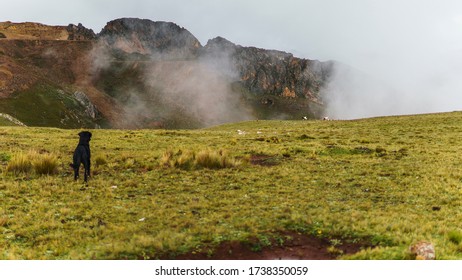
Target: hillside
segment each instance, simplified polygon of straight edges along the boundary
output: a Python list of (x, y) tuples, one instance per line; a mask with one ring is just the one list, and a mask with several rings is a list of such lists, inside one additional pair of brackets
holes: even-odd
[(50, 26), (38, 23), (29, 22), (21, 23), (14, 23), (7, 21), (9, 22), (0, 22), (0, 38), (4, 39), (25, 40), (91, 40), (96, 38), (95, 33), (90, 29), (85, 28), (81, 24), (77, 25), (70, 24), (67, 26)]
[(334, 64), (298, 58), (289, 53), (236, 45), (220, 37), (211, 40), (204, 46), (187, 30), (173, 23), (127, 18), (110, 21), (98, 35), (81, 25), (49, 26), (37, 23), (0, 23), (0, 112), (9, 114), (30, 126), (81, 127), (148, 128), (196, 128), (237, 121), (257, 119), (299, 119), (303, 117), (318, 118), (323, 115), (324, 106), (321, 90), (327, 82)]
[[(80, 131), (49, 128), (0, 127), (0, 167), (2, 174), (0, 193), (2, 204), (0, 211), (0, 259), (90, 259), (261, 258), (314, 258), (305, 251), (319, 250), (324, 253), (317, 258), (372, 259), (413, 259), (408, 247), (424, 239), (434, 245), (437, 259), (462, 259), (461, 198), (462, 185), (460, 148), (462, 113), (454, 113), (392, 117), (347, 121), (250, 121), (197, 130), (92, 130), (92, 178), (86, 186), (81, 179), (75, 183), (69, 165)], [(49, 175), (41, 175), (38, 171), (44, 162), (55, 167)], [(20, 171), (30, 160), (34, 165)]]

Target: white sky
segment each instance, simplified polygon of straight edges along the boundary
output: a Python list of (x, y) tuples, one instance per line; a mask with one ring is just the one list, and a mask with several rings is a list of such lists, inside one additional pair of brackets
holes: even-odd
[[(425, 97), (426, 102), (433, 105), (419, 111), (462, 110), (462, 83), (458, 80), (462, 69), (462, 1), (456, 0), (264, 0), (130, 0), (6, 0), (1, 4), (0, 20), (17, 22), (30, 21), (54, 25), (82, 24), (98, 33), (108, 21), (122, 17), (135, 17), (174, 22), (187, 29), (205, 45), (208, 39), (221, 36), (237, 44), (286, 51), (303, 58), (323, 60), (336, 60), (352, 66), (386, 82), (399, 89), (408, 92), (406, 98)], [(433, 106), (434, 94), (445, 100), (445, 106)]]

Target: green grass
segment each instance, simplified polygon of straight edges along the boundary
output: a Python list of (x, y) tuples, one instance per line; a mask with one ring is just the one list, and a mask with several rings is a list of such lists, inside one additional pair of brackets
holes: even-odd
[[(2, 175), (0, 182), (0, 241), (0, 259), (117, 259), (158, 258), (206, 248), (227, 240), (249, 241), (256, 237), (261, 241), (277, 239), (278, 233), (290, 230), (330, 238), (333, 244), (346, 239), (361, 242), (365, 240), (377, 246), (343, 258), (358, 259), (407, 259), (409, 246), (417, 241), (426, 240), (435, 244), (437, 259), (462, 259), (462, 158), (460, 153), (462, 134), (462, 113), (453, 113), (366, 119), (353, 121), (252, 121), (199, 130), (92, 130), (92, 177), (88, 184), (73, 181), (72, 170), (68, 167), (78, 140), (77, 131), (47, 128), (0, 127), (0, 164)], [(7, 172), (7, 168), (20, 150), (26, 153), (31, 150), (54, 155), (57, 163), (57, 173), (50, 175)], [(209, 155), (224, 155), (227, 159), (243, 162), (226, 168), (197, 167), (195, 159), (203, 151), (208, 151)], [(172, 160), (187, 162), (189, 157), (191, 168), (177, 168), (163, 164)], [(254, 156), (272, 160), (270, 165), (251, 164)], [(167, 150), (172, 152), (170, 159), (164, 162)]]
[(0, 126), (15, 126), (17, 125), (12, 122), (4, 118), (0, 117)]
[[(71, 93), (63, 90), (56, 86), (43, 84), (37, 84), (27, 90), (18, 92), (11, 98), (0, 99), (0, 113), (6, 113), (16, 118), (28, 126), (49, 126), (65, 128), (95, 127), (95, 124), (105, 125), (104, 120), (100, 119), (94, 120), (85, 114), (85, 108), (73, 97)], [(0, 125), (14, 125), (6, 119), (0, 117)]]

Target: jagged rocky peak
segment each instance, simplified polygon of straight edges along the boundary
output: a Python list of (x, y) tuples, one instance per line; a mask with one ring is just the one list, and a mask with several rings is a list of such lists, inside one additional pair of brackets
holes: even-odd
[(220, 59), (224, 58), (228, 59), (235, 54), (237, 49), (242, 47), (237, 45), (222, 37), (216, 37), (216, 38), (208, 40), (207, 44), (202, 48), (200, 54), (202, 57), (206, 57), (214, 59)]
[(192, 58), (197, 56), (198, 52), (202, 47), (198, 39), (187, 30), (174, 23), (159, 21), (155, 22), (147, 19), (127, 18), (123, 18), (109, 21), (98, 36), (100, 40), (108, 45), (115, 50), (127, 53), (137, 53), (145, 55), (157, 56), (176, 58)]
[(228, 49), (233, 49), (237, 47), (237, 45), (226, 39), (222, 37), (218, 36), (218, 37), (208, 40), (208, 41), (204, 48), (207, 49), (223, 48)]
[(66, 29), (69, 35), (68, 36), (68, 40), (92, 40), (96, 39), (96, 35), (92, 29), (85, 28), (81, 23), (77, 24), (79, 25), (69, 24)]

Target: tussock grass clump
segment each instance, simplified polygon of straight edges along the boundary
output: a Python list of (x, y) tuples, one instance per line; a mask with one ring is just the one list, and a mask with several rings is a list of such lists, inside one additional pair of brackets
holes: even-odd
[(34, 173), (38, 175), (47, 175), (56, 174), (58, 169), (58, 161), (56, 156), (52, 154), (40, 154), (34, 151), (30, 151), (27, 153), (20, 152), (13, 155), (7, 166), (6, 171), (10, 173), (17, 174), (27, 174)]
[(174, 152), (170, 150), (165, 151), (160, 159), (160, 165), (164, 167), (178, 168), (181, 169), (188, 170), (204, 168), (211, 169), (215, 169), (232, 168), (240, 165), (243, 163), (242, 160), (234, 158), (230, 156), (223, 150), (215, 151), (206, 149), (208, 150), (202, 150), (198, 152), (192, 151), (187, 151), (185, 152), (181, 150)]
[(49, 175), (56, 174), (58, 169), (58, 161), (56, 156), (52, 154), (43, 154), (41, 155), (37, 155), (32, 161), (33, 170), (34, 170), (36, 174), (41, 175)]
[(7, 172), (16, 174), (25, 173), (30, 173), (32, 170), (32, 163), (28, 154), (22, 153), (18, 153), (14, 155), (13, 155), (9, 162), (8, 163), (6, 170)]
[(164, 167), (174, 167), (171, 164), (174, 156), (174, 152), (172, 150), (168, 150), (164, 152), (159, 161), (160, 165)]
[(212, 169), (232, 168), (242, 164), (240, 160), (228, 156), (226, 152), (222, 151), (203, 150), (199, 152), (196, 156), (195, 161), (196, 166)]
[(100, 155), (95, 157), (95, 166), (98, 167), (103, 166), (107, 164), (107, 159), (103, 156)]
[(450, 231), (448, 234), (448, 239), (453, 243), (457, 245), (459, 245), (462, 241), (462, 233), (458, 231)]
[(196, 156), (195, 152), (182, 152), (180, 151), (179, 157), (174, 160), (174, 162), (173, 166), (178, 168), (187, 170), (194, 169), (195, 165), (196, 165), (195, 160), (196, 160)]

